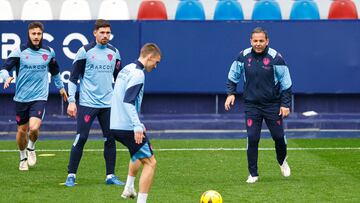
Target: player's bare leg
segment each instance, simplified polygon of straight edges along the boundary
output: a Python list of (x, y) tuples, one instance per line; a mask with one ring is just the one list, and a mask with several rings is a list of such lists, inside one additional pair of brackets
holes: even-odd
[(124, 190), (121, 196), (122, 197), (126, 199), (128, 198), (132, 198), (132, 199), (136, 197), (136, 191), (134, 187), (135, 178), (141, 166), (141, 161), (137, 160), (133, 162), (134, 161), (130, 160), (129, 165), (128, 171), (128, 175), (125, 187), (124, 186)]
[(23, 171), (27, 171), (28, 169), (28, 165), (26, 152), (27, 138), (27, 132), (29, 127), (27, 122), (26, 124), (20, 125), (18, 127), (16, 136), (16, 140), (20, 153), (20, 159), (19, 170)]
[(30, 166), (34, 166), (36, 163), (35, 143), (37, 141), (39, 133), (39, 130), (42, 120), (36, 117), (31, 117), (29, 123), (29, 140), (27, 148), (28, 158), (28, 165)]
[(143, 163), (143, 168), (140, 179), (139, 184), (139, 192), (137, 202), (140, 203), (145, 203), (147, 199), (148, 193), (150, 190), (153, 180), (155, 174), (156, 166), (156, 160), (154, 156), (151, 156), (153, 157), (142, 159), (141, 158), (142, 165)]

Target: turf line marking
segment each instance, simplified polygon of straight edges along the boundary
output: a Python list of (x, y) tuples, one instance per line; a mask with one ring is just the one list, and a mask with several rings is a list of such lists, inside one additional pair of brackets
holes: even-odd
[[(166, 149), (152, 149), (155, 151), (245, 151), (248, 149), (244, 148), (170, 148)], [(292, 151), (303, 151), (322, 150), (360, 150), (360, 147), (334, 147), (336, 148), (328, 147), (324, 147), (322, 148), (287, 148), (287, 150)], [(37, 149), (36, 152), (70, 152), (70, 149)], [(18, 152), (18, 150), (16, 149), (2, 149), (1, 151), (0, 149), (0, 153), (11, 152)], [(103, 152), (103, 149), (84, 149), (85, 152)], [(270, 151), (275, 150), (275, 148), (259, 148), (260, 151)], [(129, 151), (126, 149), (117, 149), (117, 151)]]
[[(187, 130), (187, 129), (183, 130), (179, 129), (175, 129), (171, 130), (148, 130), (147, 133), (152, 134), (159, 134), (163, 133), (172, 134), (178, 134), (199, 133), (201, 134), (204, 133), (246, 133), (246, 130), (237, 130), (215, 129), (191, 129)], [(297, 129), (285, 129), (285, 132), (291, 133), (292, 132), (346, 132), (360, 132), (360, 129), (330, 129), (310, 128), (301, 128)], [(41, 130), (42, 134), (51, 135), (75, 135), (77, 131), (42, 131)], [(13, 135), (17, 133), (16, 131), (11, 131), (9, 132), (0, 132), (0, 135), (3, 136)], [(91, 135), (95, 135), (102, 134), (102, 130), (90, 130), (89, 134)], [(261, 132), (269, 132), (269, 130), (267, 129), (262, 129)]]

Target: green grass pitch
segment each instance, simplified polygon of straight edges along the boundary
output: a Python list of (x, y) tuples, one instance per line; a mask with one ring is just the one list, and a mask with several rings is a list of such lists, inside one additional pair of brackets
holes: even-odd
[[(246, 144), (246, 139), (230, 140), (152, 140), (158, 164), (155, 180), (148, 199), (149, 203), (196, 203), (204, 191), (212, 189), (217, 191), (222, 195), (224, 203), (253, 202), (360, 202), (360, 139), (337, 139), (288, 139), (288, 161), (293, 173), (289, 178), (282, 177), (276, 161), (273, 141), (269, 139), (262, 139), (259, 146), (264, 149), (259, 151), (259, 182), (250, 185), (245, 182), (248, 174), (245, 148)], [(59, 184), (65, 182), (69, 157), (69, 150), (72, 144), (72, 140), (40, 140), (35, 146), (38, 150), (38, 161), (35, 167), (26, 172), (18, 171), (19, 155), (18, 151), (6, 151), (17, 149), (15, 141), (0, 141), (0, 202), (137, 202), (133, 200), (121, 200), (120, 195), (124, 186), (105, 185), (105, 165), (102, 151), (103, 145), (101, 140), (89, 140), (85, 146), (86, 150), (81, 161), (77, 175), (77, 185), (71, 189)], [(127, 175), (128, 153), (121, 144), (117, 142), (117, 156), (116, 173), (124, 182)], [(55, 154), (55, 156), (40, 156), (42, 154)], [(218, 150), (220, 147), (227, 150)], [(199, 148), (203, 150), (194, 150)]]

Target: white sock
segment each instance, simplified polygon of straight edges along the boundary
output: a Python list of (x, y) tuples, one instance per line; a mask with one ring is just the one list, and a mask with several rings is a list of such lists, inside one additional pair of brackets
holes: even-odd
[(134, 188), (134, 184), (135, 180), (136, 177), (130, 176), (128, 175), (125, 187), (132, 188)]
[(68, 177), (72, 177), (76, 178), (76, 174), (74, 173), (70, 173), (69, 172)]
[(27, 150), (20, 150), (20, 160), (22, 160), (26, 158), (27, 158), (26, 151)]
[(137, 203), (146, 203), (148, 194), (146, 193), (138, 193)]
[(108, 174), (106, 177), (106, 179), (109, 179), (113, 177), (115, 175), (113, 174)]
[(29, 139), (27, 148), (32, 149), (32, 150), (35, 149), (35, 142), (33, 142), (30, 140)]

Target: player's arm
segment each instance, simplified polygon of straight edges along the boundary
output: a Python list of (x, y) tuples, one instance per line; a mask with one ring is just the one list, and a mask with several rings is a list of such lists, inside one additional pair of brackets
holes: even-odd
[(280, 92), (281, 100), (281, 105), (279, 113), (282, 117), (286, 117), (289, 115), (290, 111), (292, 92), (292, 81), (290, 75), (289, 69), (284, 60), (280, 57), (279, 58), (274, 66), (275, 72), (275, 76), (277, 80), (280, 84), (281, 94)]
[(55, 54), (53, 50), (51, 50), (51, 53), (52, 57), (49, 63), (49, 71), (54, 81), (55, 85), (59, 90), (60, 95), (62, 96), (64, 101), (67, 102), (68, 98), (68, 96), (65, 90), (63, 81), (61, 79), (60, 75), (59, 66), (55, 58)]
[(75, 117), (77, 113), (76, 103), (75, 94), (76, 96), (77, 86), (77, 82), (79, 78), (83, 76), (85, 72), (86, 58), (86, 53), (84, 47), (80, 48), (74, 60), (72, 67), (72, 72), (69, 80), (68, 87), (69, 98), (68, 99), (69, 103), (68, 107), (67, 112), (69, 116)]
[(9, 73), (15, 66), (16, 68), (16, 72), (18, 72), (20, 65), (20, 51), (19, 49), (15, 49), (15, 50), (11, 52), (8, 58), (6, 59), (4, 65), (3, 63), (3, 68), (0, 72), (0, 79), (4, 81), (4, 89), (8, 88), (11, 82), (14, 78), (9, 75)]
[(143, 86), (144, 82), (144, 77), (143, 73), (138, 75), (131, 78), (128, 84), (123, 101), (125, 108), (125, 110), (128, 115), (129, 116), (131, 121), (134, 128), (135, 138), (135, 142), (138, 144), (142, 143), (142, 140), (144, 136), (143, 132), (145, 131), (145, 127), (144, 126), (140, 121), (136, 108), (135, 104), (138, 98), (138, 96)]
[(233, 62), (230, 68), (230, 70), (228, 74), (228, 79), (226, 87), (227, 97), (224, 106), (226, 111), (230, 110), (231, 106), (234, 105), (235, 99), (236, 89), (237, 85), (240, 81), (240, 78), (243, 71), (243, 63), (237, 60)]
[(122, 68), (121, 57), (118, 50), (116, 48), (116, 59), (115, 66), (113, 74), (114, 81), (116, 81), (117, 76), (119, 72), (120, 72)]

